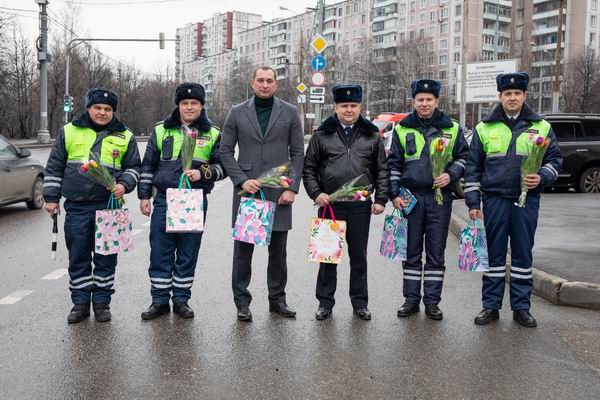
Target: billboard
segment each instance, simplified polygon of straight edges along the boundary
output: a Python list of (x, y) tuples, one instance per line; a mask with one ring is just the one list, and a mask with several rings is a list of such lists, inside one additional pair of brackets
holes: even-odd
[[(467, 63), (466, 94), (466, 103), (481, 103), (498, 101), (498, 95), (496, 83), (496, 75), (503, 73), (512, 73), (517, 71), (517, 60), (511, 59), (499, 60), (488, 62)], [(457, 86), (456, 91), (457, 97), (456, 102), (460, 104), (461, 90), (461, 65), (459, 65), (457, 71)]]

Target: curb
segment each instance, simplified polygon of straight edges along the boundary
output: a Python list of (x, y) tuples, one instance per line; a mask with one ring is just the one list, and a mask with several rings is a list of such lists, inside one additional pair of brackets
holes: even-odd
[[(554, 304), (572, 306), (600, 310), (600, 284), (585, 282), (572, 282), (557, 276), (543, 271), (537, 268), (533, 267), (533, 293), (534, 293), (546, 299)], [(465, 220), (454, 213), (452, 213), (449, 226), (449, 230), (460, 240), (460, 231), (468, 224)]]

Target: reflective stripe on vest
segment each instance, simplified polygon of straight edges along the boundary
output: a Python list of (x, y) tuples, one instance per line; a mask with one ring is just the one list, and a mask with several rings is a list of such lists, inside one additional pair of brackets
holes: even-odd
[[(78, 127), (70, 123), (64, 126), (65, 144), (65, 148), (67, 152), (67, 158), (68, 162), (84, 162), (90, 159), (90, 153), (97, 138), (97, 134), (93, 129), (85, 127)], [(121, 162), (133, 135), (129, 130), (121, 132), (116, 132), (108, 135), (102, 139), (99, 155), (101, 163), (106, 166), (117, 169), (121, 169)], [(119, 155), (113, 159), (113, 151), (117, 151)]]
[[(511, 143), (513, 135), (509, 126), (502, 121), (486, 122), (480, 122), (476, 127), (486, 157), (491, 157), (506, 156)], [(546, 120), (532, 121), (532, 125), (518, 136), (516, 140), (516, 154), (527, 156), (531, 151), (533, 144), (529, 139), (529, 134), (537, 134), (544, 138), (546, 138), (550, 131), (551, 126)]]
[[(200, 132), (197, 137), (196, 147), (195, 147), (193, 160), (205, 163), (209, 162), (213, 147), (220, 134), (218, 129), (213, 127), (207, 132)], [(171, 160), (176, 160), (179, 156), (183, 141), (183, 134), (179, 128), (170, 129), (166, 129), (163, 123), (160, 123), (155, 126), (157, 145), (158, 150), (161, 152), (161, 160), (162, 158), (162, 144), (165, 137), (172, 136), (173, 138), (173, 151)]]
[[(401, 145), (405, 153), (405, 161), (411, 161), (420, 159), (426, 140), (423, 134), (415, 128), (406, 127), (399, 124), (395, 127), (396, 134), (397, 134)], [(451, 154), (458, 135), (459, 129), (459, 125), (456, 121), (452, 121), (453, 126), (448, 128), (441, 128), (442, 134), (450, 139), (449, 150)], [(407, 134), (413, 133), (415, 138), (416, 150), (415, 154), (408, 154), (406, 150)], [(430, 149), (429, 154), (432, 154), (433, 150), (433, 139), (430, 144)]]

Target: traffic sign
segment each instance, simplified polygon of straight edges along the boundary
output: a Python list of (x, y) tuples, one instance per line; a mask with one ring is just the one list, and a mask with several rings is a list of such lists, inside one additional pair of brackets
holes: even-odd
[(298, 104), (302, 104), (306, 103), (306, 95), (302, 94), (301, 94), (297, 96), (297, 102)]
[(311, 81), (313, 85), (317, 86), (321, 86), (325, 84), (325, 80), (326, 80), (324, 73), (320, 72), (314, 72), (311, 77)]
[(301, 82), (301, 83), (297, 85), (296, 89), (301, 93), (304, 93), (305, 92), (307, 88), (305, 84)]
[(326, 60), (322, 55), (318, 55), (313, 58), (311, 62), (311, 66), (312, 70), (316, 71), (320, 71), (324, 70), (327, 64)]
[(323, 52), (328, 45), (327, 41), (320, 35), (318, 35), (312, 40), (310, 44), (313, 49), (319, 54)]
[(323, 87), (311, 87), (310, 90), (309, 102), (312, 103), (324, 103), (325, 101), (325, 88)]

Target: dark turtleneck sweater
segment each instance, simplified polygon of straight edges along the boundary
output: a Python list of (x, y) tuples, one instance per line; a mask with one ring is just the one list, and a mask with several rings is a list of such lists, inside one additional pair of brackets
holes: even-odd
[(262, 99), (257, 96), (254, 97), (255, 106), (257, 117), (263, 136), (264, 136), (268, 127), (269, 121), (271, 114), (274, 101), (273, 97), (266, 99)]
[(424, 119), (419, 116), (419, 120), (421, 125), (421, 132), (424, 133), (428, 132), (429, 130), (432, 126), (433, 121), (439, 117), (437, 114), (441, 112), (436, 108), (430, 118)]

